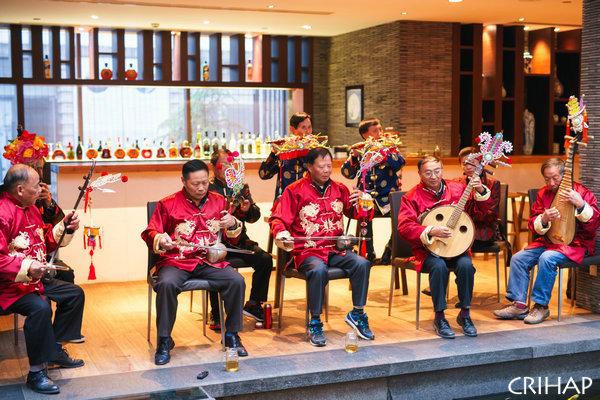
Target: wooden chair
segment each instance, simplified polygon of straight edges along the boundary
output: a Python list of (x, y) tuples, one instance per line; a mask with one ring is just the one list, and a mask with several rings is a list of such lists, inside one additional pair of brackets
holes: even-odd
[[(505, 271), (505, 285), (507, 285), (507, 280), (506, 259), (507, 255), (506, 252), (508, 247), (506, 241), (495, 241), (494, 243), (482, 248), (476, 249), (471, 249), (472, 254), (481, 254), (494, 253), (496, 260), (497, 293), (497, 301), (500, 302), (499, 279), (499, 253), (503, 251)], [(500, 184), (500, 191), (499, 214), (499, 219), (498, 223), (501, 224), (500, 229), (506, 232), (507, 220), (507, 208), (508, 186), (507, 184)]]
[[(281, 277), (280, 297), (278, 321), (279, 329), (282, 325), (283, 303), (284, 298), (285, 278), (295, 278), (307, 281), (306, 276), (298, 271), (295, 267), (293, 257), (283, 268), (280, 275)], [(334, 267), (328, 267), (328, 281), (346, 278), (348, 277), (346, 271), (340, 268)], [(325, 290), (324, 309), (325, 307), (325, 321), (328, 322), (328, 311), (329, 289), (329, 285), (326, 285)], [(306, 300), (307, 298), (305, 332), (308, 333), (309, 314), (308, 295), (308, 289), (306, 286)]]
[(0, 316), (4, 316), (11, 315), (12, 313), (14, 320), (14, 329), (13, 327), (14, 335), (13, 339), (14, 341), (14, 345), (17, 346), (18, 344), (18, 313), (14, 313), (9, 311), (5, 311), (1, 309), (0, 310)]
[[(203, 327), (203, 333), (206, 337), (208, 291), (217, 291), (217, 289), (212, 287), (210, 283), (206, 280), (200, 279), (190, 279), (185, 281), (181, 289), (182, 292), (189, 291), (199, 290), (203, 291), (202, 303)], [(152, 293), (157, 280), (155, 273), (155, 265), (158, 260), (158, 256), (148, 247), (148, 274), (147, 278), (148, 286), (148, 308), (147, 331), (147, 339), (150, 343), (151, 318), (152, 306)], [(225, 349), (224, 309), (222, 299), (219, 293), (220, 316), (222, 346), (223, 352)], [(158, 202), (147, 202), (147, 218), (149, 222)], [(190, 312), (192, 311), (193, 297), (191, 294), (190, 299)]]

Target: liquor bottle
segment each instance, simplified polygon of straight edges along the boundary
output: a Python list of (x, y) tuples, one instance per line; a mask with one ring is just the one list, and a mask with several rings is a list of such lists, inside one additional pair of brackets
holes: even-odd
[(256, 136), (255, 141), (255, 149), (256, 155), (262, 155), (262, 150), (263, 144), (260, 133), (259, 132)]
[[(203, 155), (203, 153), (201, 145), (201, 133), (199, 132), (197, 132), (197, 137), (196, 144), (194, 148), (194, 150), (193, 157), (197, 159), (201, 159)], [(199, 129), (199, 124), (198, 127)]]
[(105, 159), (109, 159), (112, 158), (111, 152), (112, 148), (111, 140), (109, 136), (107, 143), (106, 141), (105, 144), (105, 145), (103, 149), (102, 148), (101, 158)]
[[(92, 141), (93, 140), (89, 139), (89, 143), (88, 148), (86, 152), (86, 157), (89, 159), (94, 159), (98, 157), (98, 150), (94, 149), (93, 146)], [(101, 148), (101, 143), (100, 145), (100, 150)]]
[(78, 141), (78, 144), (76, 150), (76, 159), (78, 160), (82, 160), (83, 156), (83, 149), (81, 143), (81, 139), (79, 137)]
[(144, 159), (148, 159), (152, 157), (153, 152), (152, 148), (150, 148), (148, 141), (144, 138), (143, 148), (141, 151), (141, 155)]
[(253, 71), (253, 66), (251, 61), (249, 58), (247, 66), (247, 81), (252, 81)]
[(126, 151), (123, 148), (120, 139), (120, 137), (118, 137), (117, 142), (118, 142), (117, 147), (113, 153), (116, 159), (124, 159), (126, 155)]
[(137, 73), (133, 68), (133, 66), (130, 62), (129, 67), (130, 68), (126, 71), (125, 76), (127, 80), (136, 80), (137, 78)]
[(175, 143), (173, 138), (171, 138), (171, 142), (168, 150), (169, 158), (177, 158), (179, 152), (177, 147)]
[(250, 132), (247, 133), (246, 146), (246, 154), (250, 156), (254, 154), (254, 139), (251, 134)]
[(241, 155), (245, 154), (245, 150), (246, 148), (245, 144), (246, 144), (243, 137), (243, 132), (240, 132), (238, 136), (238, 144), (239, 152)]
[(186, 140), (185, 139), (180, 150), (179, 151), (181, 157), (184, 158), (191, 158), (193, 154), (193, 150), (192, 149), (189, 145), (189, 142)]
[(237, 148), (237, 141), (234, 133), (230, 133), (230, 139), (228, 145), (228, 149), (231, 151), (235, 151)]
[(108, 63), (105, 63), (105, 68), (101, 70), (101, 72), (100, 74), (102, 79), (105, 80), (109, 80), (111, 79), (113, 75), (112, 71), (108, 68)]
[(160, 140), (156, 153), (156, 157), (159, 158), (166, 158), (166, 154), (165, 150), (163, 146), (163, 142), (161, 141)]
[(220, 142), (221, 147), (224, 151), (225, 150), (227, 149), (227, 145), (226, 134), (224, 130), (222, 133), (222, 138)]
[(211, 143), (211, 142), (209, 138), (208, 131), (205, 131), (205, 136), (203, 140), (203, 157), (208, 159), (209, 157), (210, 159)]
[(53, 151), (52, 156), (52, 160), (65, 160), (66, 158), (66, 156), (64, 150), (63, 150), (61, 142), (57, 142), (56, 145), (56, 149)]
[(67, 151), (67, 159), (70, 160), (74, 160), (75, 158), (75, 152), (73, 151), (73, 147), (71, 143), (72, 142), (68, 142)]
[(203, 64), (203, 80), (206, 81), (204, 82), (209, 81), (209, 65), (207, 60), (205, 60)]
[(48, 58), (48, 55), (45, 55), (44, 64), (44, 74), (46, 79), (51, 79), (52, 77), (51, 63), (50, 62)]
[(220, 146), (217, 131), (214, 131), (214, 135), (211, 143), (212, 151), (213, 153), (219, 150)]
[(132, 139), (131, 146), (127, 151), (127, 153), (128, 157), (132, 159), (136, 159), (139, 157), (140, 153), (139, 147), (137, 144), (137, 140), (136, 140), (135, 145)]

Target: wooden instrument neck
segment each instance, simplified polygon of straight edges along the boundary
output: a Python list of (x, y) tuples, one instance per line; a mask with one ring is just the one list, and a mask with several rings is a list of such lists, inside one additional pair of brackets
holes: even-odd
[(473, 189), (470, 181), (461, 197), (459, 201), (456, 205), (452, 214), (448, 220), (447, 225), (450, 228), (454, 228), (459, 219), (460, 216), (464, 210), (467, 201)]

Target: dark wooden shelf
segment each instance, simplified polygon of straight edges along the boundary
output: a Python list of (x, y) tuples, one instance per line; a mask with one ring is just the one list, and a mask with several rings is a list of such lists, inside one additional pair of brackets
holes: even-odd
[(550, 74), (534, 73), (526, 73), (524, 74), (525, 78), (532, 77), (532, 78), (541, 77), (548, 77), (552, 76)]

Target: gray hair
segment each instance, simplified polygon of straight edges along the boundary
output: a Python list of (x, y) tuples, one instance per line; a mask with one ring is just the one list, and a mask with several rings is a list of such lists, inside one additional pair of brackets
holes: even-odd
[(563, 160), (557, 157), (553, 157), (545, 161), (541, 166), (541, 174), (544, 175), (544, 172), (547, 168), (552, 167), (556, 167), (558, 168), (561, 175), (564, 175), (565, 163)]
[(28, 181), (32, 168), (22, 164), (16, 164), (11, 167), (7, 172), (4, 179), (2, 190), (8, 192), (13, 191), (18, 185), (26, 183)]

